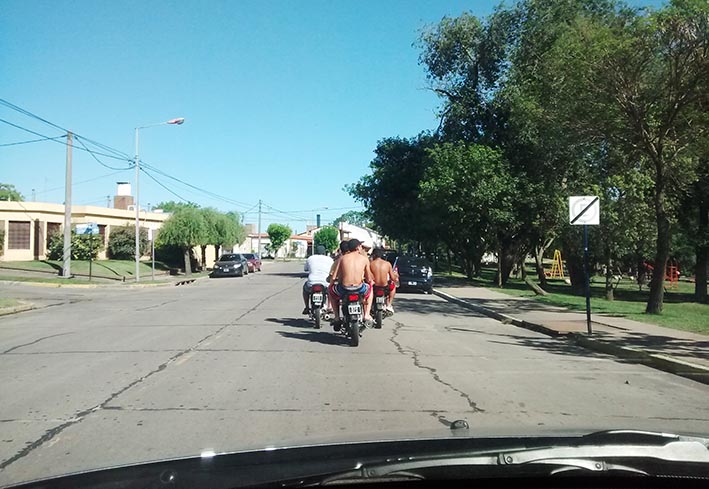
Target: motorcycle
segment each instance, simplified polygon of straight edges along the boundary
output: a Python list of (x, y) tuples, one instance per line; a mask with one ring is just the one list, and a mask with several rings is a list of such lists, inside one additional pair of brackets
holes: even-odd
[(310, 311), (309, 316), (315, 323), (315, 329), (320, 329), (322, 320), (328, 321), (333, 317), (327, 306), (327, 299), (326, 288), (324, 285), (316, 283), (312, 285), (310, 293), (309, 304), (310, 302)]
[(355, 347), (359, 345), (361, 331), (365, 329), (364, 316), (364, 297), (360, 292), (360, 287), (356, 287), (352, 289), (346, 288), (341, 300), (341, 304), (344, 323), (344, 332), (350, 340), (350, 346)]
[(392, 314), (386, 307), (388, 300), (389, 288), (386, 286), (379, 286), (375, 285), (373, 290), (374, 296), (374, 302), (372, 307), (375, 325), (375, 329), (381, 329), (383, 318), (388, 317)]

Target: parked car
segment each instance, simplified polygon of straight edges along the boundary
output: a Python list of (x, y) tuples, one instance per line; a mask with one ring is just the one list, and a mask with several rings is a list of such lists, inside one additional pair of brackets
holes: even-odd
[(215, 262), (213, 269), (209, 277), (228, 276), (243, 276), (248, 274), (248, 262), (242, 254), (231, 253), (222, 255), (217, 262)]
[(250, 271), (261, 271), (262, 263), (260, 258), (258, 254), (252, 253), (245, 253), (244, 256), (247, 260), (250, 266)]
[(432, 289), (433, 275), (433, 268), (431, 264), (423, 258), (402, 255), (397, 257), (394, 264), (394, 269), (399, 273), (399, 288), (404, 289), (412, 289), (421, 290), (427, 293), (431, 293)]

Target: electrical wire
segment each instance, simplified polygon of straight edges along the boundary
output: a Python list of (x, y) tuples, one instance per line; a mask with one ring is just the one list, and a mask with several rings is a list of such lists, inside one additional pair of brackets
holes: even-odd
[(179, 199), (187, 203), (188, 203), (192, 202), (178, 194), (158, 180), (158, 179), (151, 174), (144, 168), (141, 166), (140, 170), (144, 173), (159, 185), (166, 190)]
[[(121, 173), (127, 170), (119, 170), (121, 171), (116, 171), (96, 177), (72, 183), (72, 188), (77, 185), (94, 181), (105, 178)], [(58, 190), (62, 190), (66, 187), (61, 186), (60, 187), (56, 187), (40, 191), (36, 191), (35, 194), (42, 194), (52, 192)]]
[(84, 143), (82, 137), (76, 137), (77, 142), (82, 145), (85, 150), (101, 165), (109, 169), (120, 171), (128, 170), (131, 167), (123, 168), (119, 168), (111, 166), (101, 161), (96, 155), (94, 151), (88, 149), (88, 148)]
[(10, 143), (6, 143), (0, 144), (0, 147), (6, 147), (27, 144), (52, 140), (56, 140), (67, 137), (64, 135), (60, 136), (54, 137), (45, 137), (38, 139), (29, 140)]

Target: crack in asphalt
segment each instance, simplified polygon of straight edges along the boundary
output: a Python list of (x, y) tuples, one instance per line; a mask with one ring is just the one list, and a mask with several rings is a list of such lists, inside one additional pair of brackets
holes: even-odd
[(171, 299), (173, 300), (168, 300), (158, 304), (155, 304), (141, 308), (138, 308), (134, 310), (136, 311), (144, 311), (156, 309), (165, 305), (177, 302), (180, 300), (178, 299)]
[(405, 326), (404, 324), (394, 320), (395, 327), (393, 329), (393, 334), (389, 339), (395, 346), (398, 352), (405, 356), (410, 356), (415, 366), (420, 369), (429, 372), (434, 380), (439, 383), (458, 393), (468, 404), (474, 413), (486, 412), (484, 410), (477, 406), (477, 403), (471, 399), (467, 393), (455, 387), (442, 379), (435, 368), (423, 364), (419, 357), (419, 353), (417, 350), (404, 348), (396, 339), (399, 333), (399, 329)]
[(276, 292), (266, 297), (249, 309), (240, 315), (228, 324), (211, 333), (200, 340), (194, 345), (181, 351), (173, 356), (153, 370), (135, 380), (112, 394), (102, 402), (94, 406), (76, 413), (74, 416), (64, 423), (46, 431), (42, 436), (34, 441), (29, 443), (22, 449), (14, 455), (0, 463), (0, 470), (3, 470), (10, 465), (26, 456), (46, 442), (52, 439), (67, 428), (71, 426), (79, 423), (87, 416), (92, 413), (106, 408), (107, 404), (111, 402), (119, 396), (136, 385), (141, 383), (153, 375), (166, 369), (169, 365), (185, 355), (195, 350), (202, 344), (219, 334), (230, 326), (234, 325), (242, 318), (254, 311), (264, 303), (270, 299), (292, 288), (298, 284), (294, 284)]
[(41, 341), (51, 338), (66, 335), (73, 334), (73, 332), (68, 332), (64, 333), (61, 333), (45, 336), (31, 342), (26, 343), (18, 345), (2, 352), (1, 354), (7, 354), (17, 349), (39, 343)]

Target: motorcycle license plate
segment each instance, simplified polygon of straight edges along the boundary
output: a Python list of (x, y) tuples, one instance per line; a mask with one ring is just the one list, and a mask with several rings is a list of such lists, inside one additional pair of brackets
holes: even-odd
[(321, 305), (323, 302), (323, 294), (321, 293), (314, 293), (312, 297), (313, 304), (317, 305)]
[(350, 315), (361, 315), (362, 313), (362, 309), (360, 304), (356, 303), (350, 303), (352, 304), (348, 304), (348, 311)]
[(384, 304), (385, 302), (385, 297), (376, 297), (376, 303), (379, 304)]

